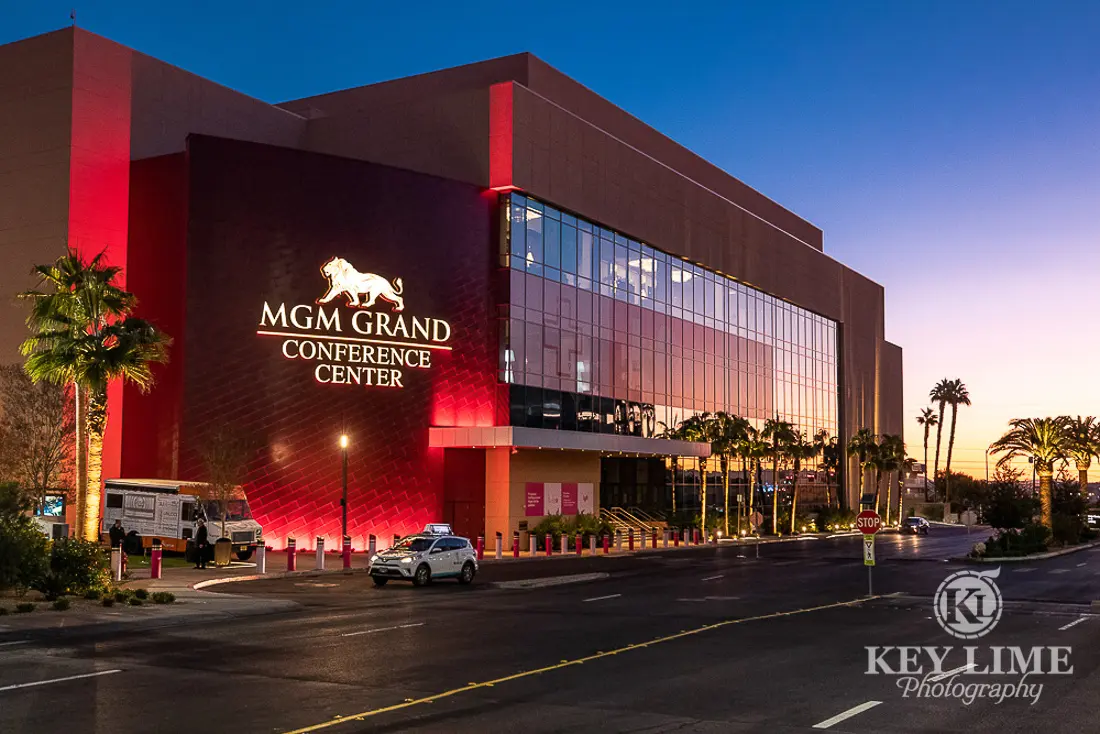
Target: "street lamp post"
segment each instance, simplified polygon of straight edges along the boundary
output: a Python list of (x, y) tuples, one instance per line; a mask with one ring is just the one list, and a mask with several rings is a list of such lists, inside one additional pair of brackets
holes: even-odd
[(348, 503), (348, 436), (344, 434), (340, 436), (339, 443), (342, 455), (342, 497), (341, 501), (342, 517), (342, 530), (341, 543), (347, 537), (348, 529), (347, 523)]

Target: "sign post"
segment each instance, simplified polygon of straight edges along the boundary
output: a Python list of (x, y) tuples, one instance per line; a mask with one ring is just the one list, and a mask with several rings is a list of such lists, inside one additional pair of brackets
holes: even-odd
[(876, 533), (882, 528), (882, 519), (875, 510), (867, 509), (860, 512), (856, 519), (856, 527), (864, 535), (863, 556), (865, 565), (868, 571), (868, 596), (873, 596), (873, 568), (875, 564), (874, 542)]

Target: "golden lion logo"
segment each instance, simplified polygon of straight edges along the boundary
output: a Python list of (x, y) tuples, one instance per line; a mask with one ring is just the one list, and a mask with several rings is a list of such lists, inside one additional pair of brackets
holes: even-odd
[[(392, 283), (381, 276), (371, 273), (359, 273), (346, 259), (334, 257), (321, 267), (321, 272), (329, 282), (329, 289), (322, 298), (318, 299), (317, 303), (324, 304), (329, 302), (341, 295), (346, 295), (350, 307), (371, 308), (379, 297), (395, 305), (393, 311), (404, 311), (402, 278), (396, 278)], [(361, 304), (358, 298), (362, 295), (366, 297), (366, 301)]]

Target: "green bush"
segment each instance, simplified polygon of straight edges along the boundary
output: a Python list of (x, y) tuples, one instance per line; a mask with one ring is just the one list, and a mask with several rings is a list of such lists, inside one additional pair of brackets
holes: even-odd
[(84, 593), (84, 598), (88, 600), (97, 601), (102, 597), (103, 593), (100, 589), (91, 589)]
[(141, 598), (135, 597), (129, 598), (129, 604), (132, 606), (141, 606), (145, 603)]
[(133, 591), (133, 595), (137, 598), (142, 600), (146, 600), (149, 596), (149, 592), (143, 588), (138, 588)]
[(1079, 543), (1086, 528), (1086, 524), (1080, 515), (1075, 515), (1056, 513), (1052, 515), (1052, 534), (1054, 543), (1061, 545), (1071, 545)]
[(856, 513), (850, 510), (845, 510), (838, 508), (824, 508), (819, 511), (816, 525), (823, 531), (835, 532), (848, 530), (855, 524)]
[(23, 602), (16, 605), (15, 609), (16, 613), (28, 613), (33, 611), (37, 606), (33, 603), (27, 602)]
[(102, 606), (109, 608), (115, 604), (115, 599), (109, 596), (105, 596), (101, 602)]
[(69, 599), (63, 597), (55, 600), (52, 604), (52, 609), (56, 611), (66, 611), (71, 607), (71, 603)]
[(170, 604), (175, 602), (175, 596), (170, 592), (154, 592), (152, 595), (153, 602), (157, 604)]
[(50, 558), (50, 573), (56, 576), (65, 593), (82, 594), (90, 590), (102, 590), (110, 585), (110, 570), (108, 557), (97, 543), (73, 538), (69, 538), (53, 542)]
[(48, 573), (49, 564), (50, 542), (31, 518), (21, 515), (0, 515), (0, 590), (11, 589), (21, 593), (32, 587)]
[(572, 543), (575, 536), (579, 531), (585, 539), (590, 536), (601, 536), (604, 532), (611, 533), (610, 526), (599, 518), (590, 514), (582, 513), (576, 516), (548, 515), (529, 531), (535, 536), (537, 547), (545, 550), (545, 535), (550, 534), (555, 545), (559, 544), (562, 534), (567, 535)]
[(1004, 529), (989, 538), (985, 545), (984, 556), (988, 558), (1023, 556), (1044, 552), (1050, 544), (1052, 535), (1050, 529), (1038, 523), (1031, 523), (1020, 529)]
[(127, 603), (132, 597), (132, 592), (126, 589), (118, 589), (114, 591), (113, 596), (114, 601), (123, 604)]

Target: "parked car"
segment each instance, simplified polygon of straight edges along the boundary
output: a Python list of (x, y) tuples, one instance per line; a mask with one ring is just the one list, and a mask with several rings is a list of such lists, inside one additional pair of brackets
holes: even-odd
[(453, 535), (449, 525), (429, 524), (423, 532), (403, 538), (391, 548), (376, 553), (370, 558), (369, 572), (376, 587), (381, 587), (391, 580), (407, 580), (419, 587), (441, 578), (456, 578), (460, 584), (470, 584), (478, 571), (477, 553), (468, 539)]
[(930, 528), (930, 524), (925, 518), (913, 516), (905, 519), (901, 529), (903, 533), (922, 535), (928, 535)]

